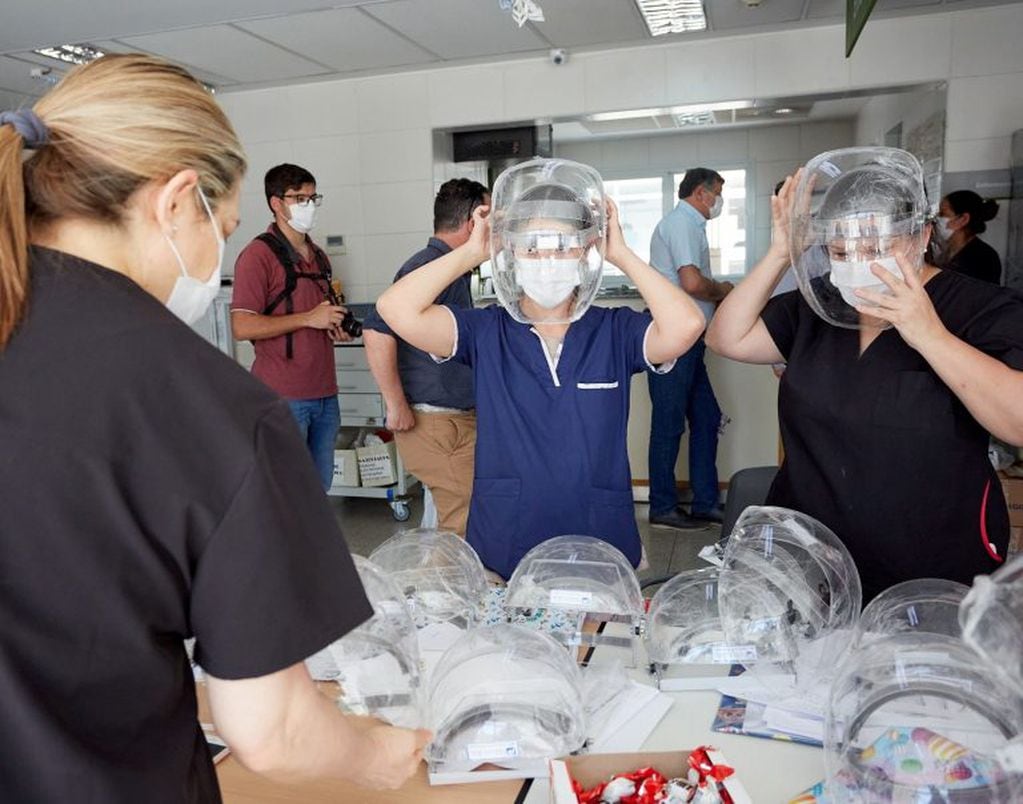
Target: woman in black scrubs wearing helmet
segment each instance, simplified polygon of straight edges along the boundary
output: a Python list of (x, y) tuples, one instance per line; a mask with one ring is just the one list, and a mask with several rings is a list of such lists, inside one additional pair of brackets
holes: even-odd
[[(922, 257), (929, 232), (920, 166), (910, 154), (896, 149), (856, 148), (820, 154), (773, 199), (774, 243), (766, 256), (720, 307), (707, 334), (708, 345), (722, 355), (748, 363), (788, 363), (780, 388), (779, 415), (786, 456), (767, 502), (806, 512), (832, 528), (849, 548), (862, 576), (865, 603), (894, 583), (917, 577), (940, 577), (969, 583), (975, 574), (991, 572), (1004, 560), (1009, 532), (1007, 508), (987, 455), (989, 433), (1015, 445), (1023, 442), (1023, 296), (926, 264)], [(770, 299), (791, 255), (801, 289)]]

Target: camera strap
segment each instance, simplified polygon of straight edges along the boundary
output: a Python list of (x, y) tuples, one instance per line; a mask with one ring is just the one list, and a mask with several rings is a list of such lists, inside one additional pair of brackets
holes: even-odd
[[(292, 296), (300, 278), (315, 281), (322, 291), (325, 287), (324, 296), (334, 304), (338, 303), (331, 284), (331, 266), (326, 256), (316, 245), (308, 241), (319, 270), (316, 274), (298, 271), (292, 250), (275, 223), (271, 232), (263, 232), (255, 238), (269, 247), (283, 268), (285, 275), (285, 285), (281, 292), (276, 295), (262, 311), (262, 315), (269, 315), (283, 302), (285, 306), (285, 314), (293, 314), (294, 308)], [(293, 356), (293, 342), (292, 333), (287, 333), (285, 337), (286, 341), (286, 358), (290, 360)], [(323, 286), (319, 285), (322, 280)]]

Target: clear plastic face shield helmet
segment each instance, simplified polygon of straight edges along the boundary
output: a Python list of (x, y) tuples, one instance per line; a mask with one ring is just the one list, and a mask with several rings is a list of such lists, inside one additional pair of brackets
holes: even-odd
[(487, 586), (484, 568), (474, 549), (454, 533), (429, 529), (401, 530), (370, 553), (370, 559), (384, 571), (402, 593), (417, 629), (432, 624), (448, 623), (462, 629), (476, 627), (482, 616), (482, 608)]
[(811, 517), (783, 508), (753, 505), (742, 513), (725, 547), (719, 579), (719, 610), (726, 639), (730, 646), (740, 646), (752, 657), (742, 662), (767, 676), (777, 677), (779, 685), (801, 688), (818, 683), (833, 671), (836, 655), (847, 647), (849, 635), (861, 610), (862, 596), (860, 578), (849, 552), (833, 532)]
[(960, 605), (970, 589), (966, 585), (945, 579), (923, 578), (906, 581), (890, 587), (876, 597), (865, 607), (858, 620), (852, 642), (853, 648), (887, 636), (905, 633), (928, 634), (956, 639), (961, 637), (959, 618)]
[(971, 589), (959, 608), (959, 620), (964, 641), (996, 672), (1000, 674), (1005, 684), (1013, 689), (1016, 696), (1023, 697), (1023, 612), (1023, 555), (1017, 555), (989, 576), (977, 576)]
[(427, 726), (434, 732), (434, 739), (426, 748), (426, 758), (436, 771), (467, 771), (489, 761), (508, 768), (527, 761), (563, 756), (581, 748), (587, 736), (582, 674), (570, 654), (549, 636), (518, 625), (500, 624), (468, 631), (444, 653), (429, 678)]
[(870, 804), (880, 802), (1019, 802), (1023, 793), (1019, 771), (1017, 738), (1023, 731), (1023, 701), (990, 666), (959, 639), (917, 632), (906, 632), (877, 639), (850, 652), (840, 664), (832, 680), (824, 727), (826, 798), (834, 804)]
[(420, 659), (415, 628), (401, 592), (382, 570), (367, 559), (354, 555), (353, 559), (361, 581), (373, 609), (373, 616), (361, 625), (310, 658), (309, 663), (316, 677), (337, 681), (342, 689), (337, 703), (341, 708), (354, 714), (374, 716), (397, 726), (417, 727), (422, 725), (423, 718), (420, 683)]
[(500, 303), (516, 321), (523, 323), (568, 323), (579, 319), (591, 305), (600, 287), (606, 241), (606, 199), (600, 175), (591, 167), (566, 160), (554, 159), (535, 159), (509, 168), (497, 177), (492, 194), (490, 248), (495, 290)]
[(858, 147), (826, 152), (812, 159), (806, 166), (794, 194), (790, 226), (790, 254), (799, 289), (814, 312), (832, 325), (855, 329), (863, 327), (886, 328), (890, 325), (876, 318), (860, 316), (854, 305), (870, 308), (871, 303), (855, 295), (858, 289), (889, 294), (889, 288), (870, 270), (876, 262), (900, 279), (902, 275), (896, 258), (901, 255), (918, 271), (922, 268), (926, 241), (926, 221), (928, 212), (921, 166), (912, 154), (896, 148)]

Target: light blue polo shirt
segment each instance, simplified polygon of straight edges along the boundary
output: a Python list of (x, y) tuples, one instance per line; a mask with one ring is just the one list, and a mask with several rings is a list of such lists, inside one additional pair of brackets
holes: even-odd
[[(682, 287), (677, 269), (686, 265), (694, 265), (706, 278), (713, 279), (706, 229), (707, 219), (687, 201), (683, 200), (657, 224), (651, 239), (650, 252), (650, 264), (677, 286)], [(709, 323), (716, 307), (716, 303), (693, 298)]]
[(507, 579), (526, 552), (547, 539), (561, 535), (587, 535), (603, 539), (621, 550), (635, 567), (640, 560), (641, 545), (635, 517), (627, 445), (631, 375), (647, 370), (670, 371), (675, 361), (653, 368), (645, 358), (645, 341), (652, 317), (627, 308), (592, 307), (569, 327), (558, 354), (550, 355), (538, 333), (528, 324), (517, 322), (499, 305), (478, 309), (449, 308), (455, 320), (457, 338), (452, 358), (473, 368), (476, 394), (477, 428), (474, 481), (467, 527), (467, 541), (478, 552), (484, 565)]

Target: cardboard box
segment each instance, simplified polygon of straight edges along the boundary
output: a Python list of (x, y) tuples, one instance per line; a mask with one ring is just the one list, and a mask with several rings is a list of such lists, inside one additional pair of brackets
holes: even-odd
[[(1023, 527), (1023, 477), (1017, 476), (1011, 476), (1003, 472), (1000, 476), (1003, 493), (1005, 497), (1009, 511), (1010, 527)], [(1011, 471), (1016, 467), (1010, 467)]]
[(360, 485), (358, 463), (356, 449), (336, 449), (334, 453), (334, 461), (332, 487), (352, 487)]
[[(584, 788), (589, 788), (619, 773), (628, 773), (644, 767), (653, 767), (668, 778), (685, 777), (689, 769), (687, 761), (690, 752), (681, 750), (669, 752), (651, 752), (616, 754), (591, 754), (550, 761), (550, 801), (554, 804), (577, 804), (577, 800), (570, 781), (575, 778)], [(736, 804), (752, 804), (752, 799), (734, 773), (722, 783)], [(715, 764), (731, 765), (726, 758), (717, 750), (709, 750), (708, 755)]]
[(1011, 527), (1009, 542), (1007, 549), (1007, 557), (1011, 557), (1023, 551), (1023, 527)]
[(363, 486), (385, 486), (397, 483), (397, 453), (394, 441), (387, 443), (357, 448), (357, 455), (359, 474)]

